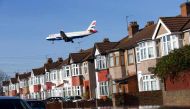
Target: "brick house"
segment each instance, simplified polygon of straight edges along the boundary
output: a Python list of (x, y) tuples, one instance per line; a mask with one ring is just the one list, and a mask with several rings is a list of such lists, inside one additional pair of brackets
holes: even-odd
[(19, 92), (19, 86), (17, 78), (16, 79), (17, 75), (15, 78), (10, 78), (9, 91), (9, 96), (18, 96)]
[(58, 86), (63, 83), (62, 80), (60, 80), (61, 71), (59, 67), (63, 62), (63, 59), (62, 58), (58, 58), (58, 60), (54, 62), (53, 61), (51, 58), (48, 58), (47, 63), (44, 64), (45, 72), (46, 92), (46, 98), (49, 97), (59, 96), (58, 89), (57, 91), (56, 86)]
[(94, 57), (95, 70), (96, 78), (96, 98), (97, 98), (101, 99), (99, 98), (109, 97), (112, 93), (111, 91), (112, 87), (110, 85), (112, 81), (111, 82), (111, 77), (109, 71), (108, 64), (107, 51), (112, 49), (119, 43), (115, 42), (110, 42), (109, 39), (104, 39), (103, 42), (98, 42), (94, 44), (94, 51), (93, 49)]
[(4, 81), (2, 82), (3, 90), (3, 95), (5, 96), (9, 96), (9, 87), (10, 81), (6, 80), (8, 81)]
[[(159, 44), (158, 56), (161, 57), (169, 54), (172, 50), (180, 48), (186, 45), (190, 45), (190, 2), (186, 2), (181, 5), (181, 14), (180, 16), (168, 17), (160, 17), (152, 38), (152, 39), (157, 41)], [(165, 84), (165, 90), (169, 90), (168, 91), (172, 90), (176, 90), (189, 89), (190, 87), (184, 83), (183, 82), (178, 84), (177, 82), (176, 84), (172, 83), (169, 79), (166, 79)], [(180, 79), (182, 79), (189, 76), (190, 75), (186, 74), (187, 75)], [(189, 81), (185, 81), (188, 83), (189, 83)], [(185, 79), (188, 80), (190, 79)]]
[(29, 99), (30, 98), (29, 83), (29, 79), (31, 76), (31, 72), (25, 72), (27, 73), (19, 74), (18, 78), (19, 86), (20, 97), (23, 99)]
[(80, 50), (80, 52), (76, 53), (70, 53), (69, 58), (69, 62), (71, 70), (71, 75), (72, 75), (71, 79), (72, 83), (72, 91), (73, 91), (72, 95), (77, 95), (82, 96), (88, 99), (89, 98), (95, 98), (95, 85), (96, 87), (95, 76), (94, 71), (95, 71), (94, 67), (93, 50), (91, 47), (90, 49), (84, 50)]
[(33, 73), (32, 74), (33, 78), (30, 82), (30, 83), (33, 87), (33, 92), (31, 96), (32, 98), (39, 99), (45, 99), (45, 95), (46, 95), (45, 91), (46, 91), (44, 87), (45, 87), (45, 75), (44, 77), (45, 73), (45, 68), (43, 67), (38, 68), (32, 69)]

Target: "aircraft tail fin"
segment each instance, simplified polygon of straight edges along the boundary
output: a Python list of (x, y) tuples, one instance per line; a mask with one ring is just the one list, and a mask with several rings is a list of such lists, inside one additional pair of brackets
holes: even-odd
[(97, 31), (95, 29), (96, 25), (96, 21), (94, 19), (94, 22), (93, 20), (87, 29), (87, 31)]

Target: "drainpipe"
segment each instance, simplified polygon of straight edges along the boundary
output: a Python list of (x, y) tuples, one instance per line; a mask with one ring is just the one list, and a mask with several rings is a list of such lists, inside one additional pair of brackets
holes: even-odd
[(136, 50), (134, 46), (134, 53), (135, 59), (134, 57), (135, 61), (135, 68), (136, 72), (137, 80), (138, 92), (139, 90), (138, 77), (138, 70), (137, 66), (138, 62), (137, 64), (136, 54)]

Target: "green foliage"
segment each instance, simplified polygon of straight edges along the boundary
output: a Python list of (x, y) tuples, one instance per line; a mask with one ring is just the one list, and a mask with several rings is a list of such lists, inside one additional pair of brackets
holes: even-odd
[(170, 76), (174, 77), (174, 78), (178, 76), (179, 73), (190, 68), (190, 46), (185, 46), (182, 48), (173, 50), (169, 55), (165, 56), (164, 56), (160, 59), (159, 60), (157, 64), (156, 65), (156, 69), (155, 67), (153, 73), (162, 79), (163, 79), (170, 75)]

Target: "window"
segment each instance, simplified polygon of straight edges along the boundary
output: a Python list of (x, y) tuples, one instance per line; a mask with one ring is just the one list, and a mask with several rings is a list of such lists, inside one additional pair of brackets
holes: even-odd
[(136, 59), (137, 63), (140, 62), (140, 54), (139, 47), (136, 47)]
[(109, 93), (108, 81), (104, 81), (106, 82), (99, 82), (100, 88), (100, 95), (108, 95)]
[(47, 72), (46, 75), (46, 80), (49, 81), (50, 81), (49, 74), (49, 72)]
[(77, 64), (72, 64), (72, 76), (76, 76), (81, 75), (81, 73), (79, 69), (79, 65)]
[(88, 72), (88, 64), (89, 63), (85, 62), (83, 64), (83, 70), (84, 74), (87, 74)]
[(63, 75), (63, 78), (70, 77), (71, 76), (70, 71), (70, 67), (69, 66), (65, 66), (63, 69), (63, 73), (62, 71)]
[(76, 96), (81, 96), (82, 91), (81, 90), (81, 86), (73, 86), (73, 95)]
[(127, 54), (128, 58), (128, 63), (129, 65), (134, 63), (133, 52), (132, 50), (128, 50)]
[(169, 36), (164, 36), (161, 38), (162, 46), (162, 56), (167, 55), (168, 55), (170, 51), (183, 46), (183, 42), (182, 37), (179, 36), (178, 38), (176, 35), (167, 35)]
[(156, 46), (154, 41), (146, 41), (148, 42), (143, 42), (139, 43), (137, 47), (136, 48), (136, 54), (137, 62), (144, 61), (142, 60), (150, 59), (155, 57), (155, 48)]
[[(118, 66), (120, 65), (120, 57), (119, 52), (114, 52), (116, 53), (111, 53), (108, 55), (108, 59), (109, 67)], [(124, 65), (124, 62), (123, 55), (121, 55), (121, 64)], [(122, 59), (123, 59), (123, 60), (122, 61)]]
[(115, 53), (115, 66), (119, 66), (120, 64), (120, 60), (119, 53)]
[(114, 58), (113, 53), (110, 53), (109, 56), (109, 66), (112, 67), (114, 66)]
[(150, 91), (155, 90), (159, 90), (159, 85), (158, 87), (159, 83), (158, 85), (159, 82), (159, 79), (153, 76), (155, 75), (151, 74), (149, 75), (143, 75), (142, 80), (143, 78), (143, 91)]
[(107, 68), (106, 64), (106, 60), (105, 56), (96, 56), (96, 65), (97, 69), (101, 70), (102, 69), (106, 69)]

